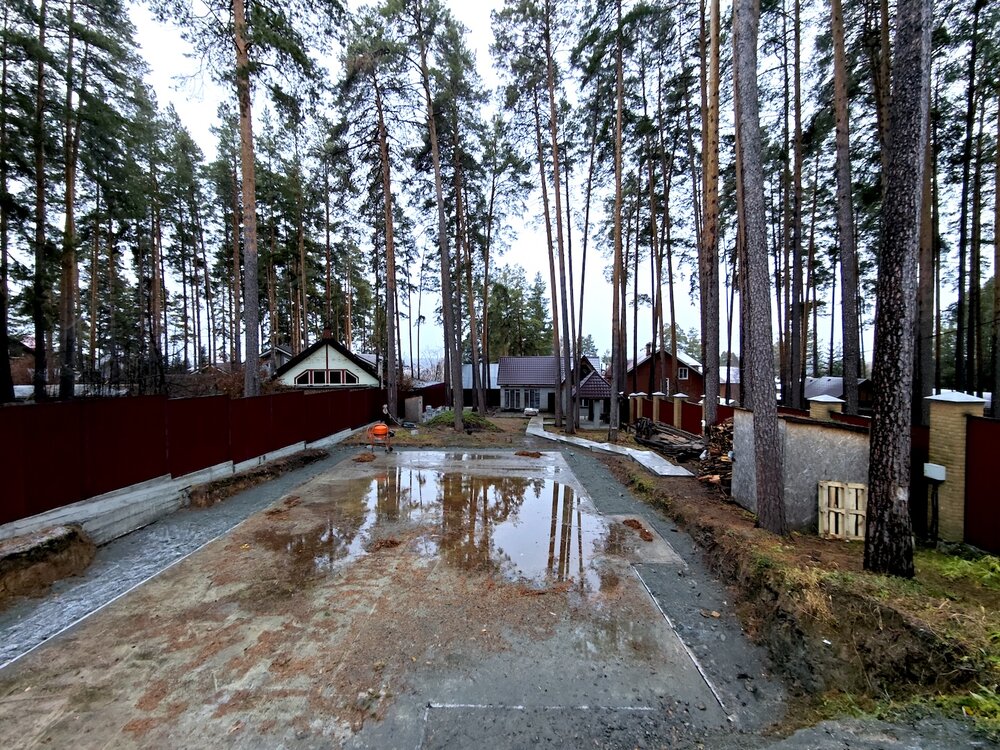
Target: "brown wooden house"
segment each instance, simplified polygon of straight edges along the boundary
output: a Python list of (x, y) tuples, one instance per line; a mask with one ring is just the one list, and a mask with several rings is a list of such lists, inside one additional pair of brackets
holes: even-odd
[(688, 354), (678, 349), (677, 354), (677, 377), (672, 389), (669, 380), (673, 371), (671, 353), (666, 349), (664, 360), (666, 364), (665, 371), (661, 371), (661, 360), (659, 352), (652, 352), (648, 344), (646, 354), (635, 366), (631, 360), (627, 365), (625, 381), (623, 390), (626, 394), (631, 393), (644, 392), (648, 394), (659, 392), (666, 394), (685, 393), (691, 401), (700, 400), (704, 394), (704, 377), (700, 363)]

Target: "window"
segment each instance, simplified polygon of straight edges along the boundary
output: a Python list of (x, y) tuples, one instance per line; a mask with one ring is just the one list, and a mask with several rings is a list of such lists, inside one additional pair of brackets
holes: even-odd
[(312, 370), (313, 385), (325, 385), (326, 383), (327, 372), (324, 370)]
[(352, 372), (344, 370), (344, 383), (349, 384), (355, 384), (359, 383), (359, 377)]
[(527, 389), (525, 396), (525, 407), (532, 408), (538, 409), (540, 402), (540, 391), (537, 389)]
[(678, 380), (688, 380), (689, 376), (689, 371), (688, 367), (680, 366), (677, 370), (677, 376)]
[(310, 371), (306, 371), (295, 377), (295, 385), (310, 385)]
[(343, 380), (343, 372), (339, 370), (330, 370), (330, 385), (337, 385), (342, 384)]
[(521, 401), (521, 391), (518, 389), (503, 389), (504, 403), (504, 409), (513, 410), (519, 410)]

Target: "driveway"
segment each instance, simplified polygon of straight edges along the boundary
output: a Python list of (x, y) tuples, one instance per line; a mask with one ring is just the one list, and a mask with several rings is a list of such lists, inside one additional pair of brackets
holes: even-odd
[[(662, 523), (643, 517), (613, 483), (589, 482), (593, 458), (452, 450), (379, 453), (371, 463), (346, 460), (293, 489), (222, 537), (0, 672), (0, 745), (26, 747), (467, 747), (489, 741), (492, 746), (522, 747), (541, 743), (570, 747), (690, 746), (749, 727), (761, 712), (745, 700), (767, 681), (758, 662), (743, 667), (721, 657), (729, 648), (747, 649), (728, 615), (713, 608), (719, 589), (693, 607), (692, 572), (664, 536)], [(670, 619), (671, 591), (684, 611)], [(689, 620), (687, 643), (677, 636)]]

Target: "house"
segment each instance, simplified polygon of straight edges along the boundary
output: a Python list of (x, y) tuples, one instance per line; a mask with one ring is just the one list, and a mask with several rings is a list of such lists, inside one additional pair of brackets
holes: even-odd
[[(555, 412), (556, 361), (554, 355), (542, 355), (538, 356), (516, 356), (500, 357), (496, 380), (501, 392), (501, 409), (505, 411), (520, 411), (526, 408), (534, 408), (542, 411)], [(585, 356), (581, 358), (581, 381), (598, 368), (595, 359)], [(560, 383), (565, 379), (562, 365), (563, 359), (559, 358)]]
[[(485, 367), (482, 371), (483, 385), (486, 391), (486, 398), (487, 406), (491, 408), (499, 408), (501, 404), (501, 391), (498, 382), (499, 363), (490, 363), (488, 367), (488, 374)], [(473, 367), (471, 363), (462, 364), (462, 375), (463, 401), (466, 406), (475, 406), (475, 397), (473, 381)], [(489, 379), (486, 381), (487, 373)]]
[(261, 369), (270, 372), (275, 372), (289, 362), (294, 356), (289, 346), (284, 344), (278, 344), (273, 347), (269, 347), (261, 353), (260, 357)]
[[(819, 396), (831, 396), (841, 399), (845, 399), (843, 381), (842, 377), (827, 376), (817, 378), (807, 377), (804, 389), (806, 401)], [(872, 384), (870, 380), (865, 378), (858, 378), (859, 411), (864, 412), (870, 411), (873, 399)]]
[(582, 427), (598, 427), (609, 422), (612, 392), (611, 385), (602, 374), (595, 370), (583, 377), (577, 390), (579, 414), (579, 422)]
[(365, 360), (351, 352), (342, 344), (324, 332), (325, 336), (288, 361), (276, 371), (274, 378), (285, 386), (304, 388), (379, 387), (380, 383), (377, 370)]
[(726, 400), (727, 396), (727, 384), (729, 387), (728, 398), (730, 402), (740, 403), (742, 401), (741, 394), (741, 372), (739, 367), (732, 366), (727, 368), (724, 364), (719, 369), (719, 393), (720, 399)]
[(634, 367), (631, 360), (627, 363), (624, 389), (626, 393), (644, 392), (649, 393), (661, 392), (666, 394), (684, 392), (692, 402), (703, 398), (705, 386), (701, 364), (691, 356), (679, 349), (677, 351), (677, 380), (671, 390), (669, 379), (673, 370), (672, 364), (673, 360), (669, 348), (664, 352), (665, 372), (661, 372), (661, 358), (659, 352), (651, 352), (651, 346), (647, 343), (645, 356)]

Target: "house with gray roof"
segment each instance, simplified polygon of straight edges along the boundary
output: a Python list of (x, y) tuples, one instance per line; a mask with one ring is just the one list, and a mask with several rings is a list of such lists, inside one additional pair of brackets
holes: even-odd
[[(501, 392), (500, 408), (505, 411), (521, 411), (526, 408), (532, 408), (551, 413), (555, 411), (556, 385), (556, 373), (559, 372), (559, 383), (566, 379), (562, 359), (560, 357), (558, 367), (554, 355), (542, 355), (540, 356), (518, 356), (500, 357), (496, 380)], [(586, 356), (581, 359), (581, 375), (584, 379), (591, 373), (598, 369), (594, 359)]]

